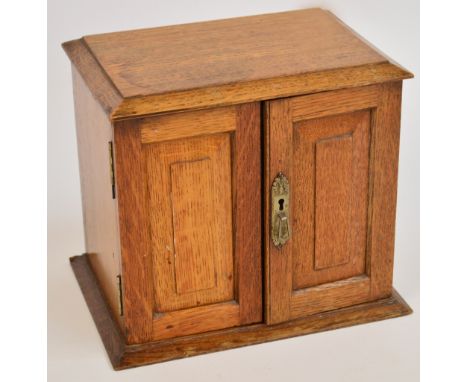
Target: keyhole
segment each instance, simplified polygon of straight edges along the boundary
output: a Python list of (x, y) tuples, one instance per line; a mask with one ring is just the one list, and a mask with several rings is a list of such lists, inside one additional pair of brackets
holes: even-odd
[(279, 199), (279, 200), (278, 202), (280, 207), (279, 208), (280, 211), (283, 211), (284, 205), (284, 199)]

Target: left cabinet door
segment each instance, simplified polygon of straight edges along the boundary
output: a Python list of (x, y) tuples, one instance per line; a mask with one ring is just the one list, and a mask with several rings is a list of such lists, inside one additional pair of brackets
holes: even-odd
[(135, 120), (120, 121), (115, 124), (115, 151), (117, 194), (119, 210), (122, 264), (124, 319), (128, 343), (152, 341), (199, 333), (262, 321), (261, 233), (260, 124), (259, 103), (252, 103), (238, 106), (169, 114)]

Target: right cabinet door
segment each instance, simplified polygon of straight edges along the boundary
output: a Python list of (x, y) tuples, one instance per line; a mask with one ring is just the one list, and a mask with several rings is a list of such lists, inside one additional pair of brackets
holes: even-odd
[[(386, 297), (392, 293), (392, 279), (401, 93), (401, 81), (385, 84), (333, 91), (266, 102), (265, 162), (266, 180), (265, 216), (266, 287), (266, 322), (272, 324)], [(281, 173), (289, 184), (280, 186), (275, 181)]]

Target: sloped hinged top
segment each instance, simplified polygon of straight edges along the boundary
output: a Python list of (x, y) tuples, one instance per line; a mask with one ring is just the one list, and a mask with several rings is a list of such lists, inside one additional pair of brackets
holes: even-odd
[(409, 78), (413, 75), (390, 60), (367, 43), (332, 14), (320, 8), (296, 11), (130, 31), (88, 36), (62, 44), (65, 50), (76, 68), (94, 95), (112, 119), (118, 119), (164, 112), (225, 105), (270, 99)]

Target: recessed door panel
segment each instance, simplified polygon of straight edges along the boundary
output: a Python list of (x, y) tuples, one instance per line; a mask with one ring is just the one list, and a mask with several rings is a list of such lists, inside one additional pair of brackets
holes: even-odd
[[(178, 295), (190, 294), (213, 289), (217, 287), (215, 265), (217, 256), (228, 258), (231, 270), (221, 266), (220, 274), (232, 272), (232, 248), (231, 241), (232, 229), (230, 218), (230, 211), (224, 211), (226, 222), (221, 222), (221, 227), (227, 226), (226, 232), (213, 232), (212, 227), (218, 227), (216, 216), (213, 212), (216, 196), (216, 191), (213, 186), (213, 167), (211, 158), (203, 158), (190, 161), (170, 164), (172, 213), (173, 219), (173, 247), (176, 291)], [(224, 240), (227, 244), (225, 249), (216, 248), (218, 238)], [(230, 201), (230, 191), (225, 196)], [(201, 237), (206, 237), (206, 241), (200, 241)], [(225, 186), (230, 190), (228, 181)], [(194, 305), (201, 303), (197, 300)], [(220, 189), (226, 188), (221, 185)]]
[[(353, 138), (351, 134), (322, 139), (316, 142), (315, 165), (316, 169), (315, 190), (316, 200), (315, 211), (315, 223), (316, 241), (314, 251), (314, 271), (340, 266), (349, 263), (350, 257), (352, 195), (353, 161), (352, 153), (353, 149)], [(339, 247), (333, 243), (342, 243)]]
[(149, 194), (148, 208), (154, 267), (155, 312), (161, 313), (220, 302), (234, 300), (233, 276), (234, 268), (232, 212), (231, 141), (229, 132), (212, 135), (158, 143), (146, 147), (148, 171), (148, 189), (154, 191)]
[(296, 186), (291, 196), (294, 218), (293, 230), (295, 234), (293, 245), (293, 289), (295, 290), (335, 281), (365, 273), (366, 249), (366, 226), (367, 222), (370, 128), (371, 114), (370, 109), (344, 114), (301, 121), (293, 124), (293, 156), (292, 181)]

